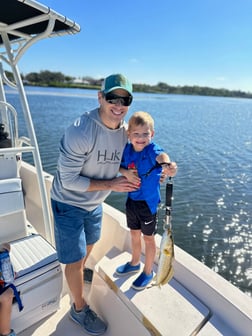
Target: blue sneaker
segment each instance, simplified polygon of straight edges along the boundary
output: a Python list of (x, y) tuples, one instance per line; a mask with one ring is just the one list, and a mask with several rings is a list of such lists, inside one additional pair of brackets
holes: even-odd
[(97, 335), (103, 335), (107, 328), (107, 325), (99, 318), (95, 312), (90, 309), (88, 305), (83, 308), (81, 312), (76, 312), (74, 305), (72, 305), (71, 308), (69, 315), (71, 319), (82, 327), (84, 328), (84, 329), (88, 334), (96, 336)]
[(148, 275), (144, 272), (142, 272), (137, 279), (133, 282), (131, 287), (136, 290), (142, 290), (146, 288), (151, 282), (153, 278), (153, 272), (150, 272), (152, 273)]
[(140, 269), (140, 264), (133, 266), (129, 263), (131, 262), (127, 262), (126, 264), (119, 266), (116, 270), (116, 274), (119, 275), (126, 275), (130, 273), (135, 273), (139, 271)]
[(12, 328), (10, 332), (8, 335), (5, 336), (16, 336), (16, 334)]

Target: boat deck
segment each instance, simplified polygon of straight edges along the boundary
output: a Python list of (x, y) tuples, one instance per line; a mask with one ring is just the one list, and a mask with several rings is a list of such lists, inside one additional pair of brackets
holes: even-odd
[[(85, 293), (90, 305), (96, 312), (102, 316), (109, 326), (104, 336), (118, 336), (119, 334), (123, 336), (134, 335), (149, 336), (188, 335), (217, 336), (221, 334), (214, 326), (207, 322), (210, 316), (210, 310), (189, 292), (184, 289), (174, 278), (168, 284), (162, 287), (154, 286), (143, 291), (136, 291), (130, 288), (132, 282), (138, 276), (135, 274), (131, 276), (121, 277), (116, 276), (115, 269), (118, 265), (129, 260), (130, 256), (129, 252), (121, 252), (114, 247), (100, 261), (95, 268), (92, 285), (85, 284)], [(70, 320), (68, 314), (71, 303), (70, 296), (67, 294), (62, 297), (60, 304), (60, 309), (53, 314), (18, 334), (18, 336), (58, 336), (67, 335), (76, 336), (84, 333), (77, 324)]]
[[(115, 274), (115, 270), (118, 265), (123, 264), (130, 260), (131, 256), (128, 252), (121, 252), (116, 249), (112, 249), (98, 264), (96, 268), (98, 272), (94, 275), (99, 275), (107, 284), (108, 289), (104, 295), (109, 298), (110, 294), (109, 291), (113, 291), (120, 300), (123, 305), (128, 308), (129, 314), (133, 314), (136, 320), (136, 325), (139, 323), (146, 328), (147, 334), (160, 335), (191, 335), (197, 332), (209, 318), (210, 313), (209, 309), (187, 291), (173, 278), (170, 283), (160, 287), (153, 286), (142, 291), (136, 291), (131, 288), (131, 284), (139, 274), (123, 277), (119, 277)], [(96, 295), (96, 301), (97, 311), (100, 306), (103, 311), (106, 311), (104, 304), (107, 300), (101, 299), (102, 295)], [(94, 278), (94, 284), (97, 282)], [(169, 330), (166, 329), (169, 325)]]

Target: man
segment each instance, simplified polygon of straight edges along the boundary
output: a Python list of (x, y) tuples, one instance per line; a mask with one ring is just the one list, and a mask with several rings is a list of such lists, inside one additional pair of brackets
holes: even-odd
[(60, 142), (60, 152), (57, 171), (54, 180), (51, 193), (52, 203), (55, 225), (55, 241), (60, 263), (66, 264), (65, 271), (67, 282), (73, 298), (73, 304), (70, 311), (70, 318), (83, 327), (86, 332), (92, 335), (102, 335), (106, 330), (107, 326), (89, 307), (84, 297), (83, 269), (87, 258), (100, 236), (102, 216), (102, 203), (111, 191), (122, 192), (134, 191), (138, 188), (122, 176), (117, 177), (124, 147), (127, 141), (126, 125), (123, 120), (132, 101), (132, 85), (122, 74), (116, 74), (106, 77), (98, 94), (99, 107), (85, 113), (72, 124), (66, 131)]

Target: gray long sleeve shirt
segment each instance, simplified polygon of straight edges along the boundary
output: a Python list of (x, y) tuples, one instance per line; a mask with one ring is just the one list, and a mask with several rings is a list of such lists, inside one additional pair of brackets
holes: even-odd
[(98, 108), (85, 113), (79, 118), (67, 129), (60, 142), (60, 152), (56, 174), (53, 183), (51, 194), (52, 199), (79, 207), (89, 211), (94, 209), (106, 199), (111, 190), (87, 192), (90, 183), (90, 179), (106, 180), (114, 178), (118, 173), (123, 151), (127, 140), (126, 127), (126, 123), (122, 122), (119, 128), (114, 130), (107, 128), (102, 122), (100, 118)]

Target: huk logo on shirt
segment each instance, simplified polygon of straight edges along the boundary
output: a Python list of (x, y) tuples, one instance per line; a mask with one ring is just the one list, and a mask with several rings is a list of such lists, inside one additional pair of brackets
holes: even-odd
[(99, 164), (108, 163), (108, 162), (113, 163), (117, 163), (121, 161), (121, 152), (119, 152), (116, 150), (115, 150), (111, 152), (107, 150), (106, 150), (103, 152), (102, 153), (99, 149), (98, 154), (97, 161)]

